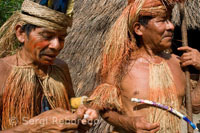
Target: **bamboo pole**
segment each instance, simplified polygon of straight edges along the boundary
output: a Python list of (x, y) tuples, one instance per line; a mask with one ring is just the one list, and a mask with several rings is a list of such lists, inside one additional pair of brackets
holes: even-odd
[[(192, 109), (191, 94), (190, 87), (191, 89), (190, 80), (190, 73), (188, 69), (189, 68), (184, 69), (187, 71), (185, 71), (186, 79), (186, 106), (188, 118), (190, 118), (191, 121), (193, 121), (192, 118)], [(181, 45), (185, 46), (188, 46), (187, 29), (186, 21), (185, 17), (184, 8), (184, 3), (182, 3), (180, 4), (180, 8), (182, 19), (181, 29), (183, 44)], [(193, 133), (193, 131), (192, 127), (188, 124), (187, 125), (188, 133)]]

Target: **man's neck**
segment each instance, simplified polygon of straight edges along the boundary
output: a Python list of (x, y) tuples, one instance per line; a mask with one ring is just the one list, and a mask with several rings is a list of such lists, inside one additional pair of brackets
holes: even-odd
[(19, 58), (18, 61), (18, 65), (23, 66), (27, 65), (31, 66), (35, 66), (36, 64), (35, 65), (34, 61), (28, 52), (28, 51), (23, 48), (17, 53), (17, 57)]
[(16, 56), (18, 57), (18, 65), (21, 66), (32, 66), (34, 69), (36, 73), (39, 77), (42, 77), (46, 75), (48, 68), (49, 65), (46, 65), (40, 64), (32, 60), (32, 59), (29, 55), (26, 50), (22, 49), (22, 50), (18, 52)]
[(168, 53), (163, 52), (165, 51), (156, 51), (156, 52), (149, 48), (145, 47), (141, 47), (139, 51), (140, 55), (145, 58), (152, 62), (156, 63), (160, 63), (163, 59), (166, 60), (170, 58), (172, 56)]

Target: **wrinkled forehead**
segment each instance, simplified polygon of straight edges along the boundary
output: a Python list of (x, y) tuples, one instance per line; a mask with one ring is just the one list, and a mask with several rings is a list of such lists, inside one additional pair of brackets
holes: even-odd
[(39, 27), (38, 26), (37, 31), (41, 33), (46, 33), (54, 35), (53, 34), (55, 35), (62, 36), (67, 36), (67, 30), (63, 29), (64, 30), (56, 30), (43, 27)]

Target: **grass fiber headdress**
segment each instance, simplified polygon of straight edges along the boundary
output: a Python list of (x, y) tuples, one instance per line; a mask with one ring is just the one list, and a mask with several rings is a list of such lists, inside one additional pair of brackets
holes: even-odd
[(18, 47), (17, 42), (18, 44), (18, 41), (15, 34), (15, 28), (17, 24), (25, 25), (26, 24), (32, 24), (41, 27), (43, 27), (55, 30), (66, 30), (67, 28), (72, 26), (72, 18), (73, 14), (74, 0), (43, 0), (37, 1), (39, 0), (34, 0), (35, 2), (31, 0), (24, 0), (23, 5), (22, 3), (21, 11), (16, 11), (3, 25), (0, 29), (0, 57), (4, 57), (5, 56), (13, 53)]

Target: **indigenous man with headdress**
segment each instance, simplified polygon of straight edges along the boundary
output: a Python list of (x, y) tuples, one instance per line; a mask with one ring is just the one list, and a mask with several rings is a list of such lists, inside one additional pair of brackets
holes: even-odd
[[(10, 131), (13, 132), (56, 132), (66, 130), (75, 130), (83, 124), (87, 125), (86, 120), (92, 120), (97, 118), (97, 114), (96, 111), (85, 107), (86, 106), (79, 107), (75, 113), (70, 113), (70, 108), (69, 99), (75, 96), (73, 90), (70, 76), (67, 64), (64, 62), (56, 58), (60, 51), (64, 45), (64, 39), (67, 33), (67, 27), (72, 26), (72, 11), (74, 0), (37, 0), (39, 1), (24, 0), (20, 12), (16, 12), (0, 29), (0, 36), (1, 56), (7, 56), (0, 59), (0, 118), (1, 129), (6, 132)], [(14, 55), (8, 56), (10, 48), (14, 47), (17, 41), (24, 45)], [(83, 118), (84, 113), (86, 117)]]
[[(101, 77), (101, 83), (92, 94), (91, 97), (96, 99), (92, 102), (92, 106), (101, 110), (103, 118), (111, 124), (115, 126), (116, 131), (125, 132), (150, 132), (171, 133), (175, 133), (180, 132), (180, 119), (169, 112), (156, 107), (131, 102), (131, 98), (137, 98), (149, 100), (163, 104), (172, 107), (181, 112), (185, 93), (185, 89), (186, 85), (184, 72), (182, 71), (180, 63), (184, 66), (191, 65), (195, 66), (200, 71), (200, 53), (196, 50), (189, 47), (183, 47), (178, 49), (187, 51), (180, 59), (175, 55), (167, 51), (170, 48), (173, 35), (174, 27), (172, 23), (170, 22), (172, 9), (175, 1), (171, 0), (129, 0), (128, 5), (124, 10), (111, 29), (105, 43), (102, 60)], [(196, 113), (200, 112), (200, 81), (198, 81), (198, 85), (192, 92), (192, 102), (193, 108)]]

